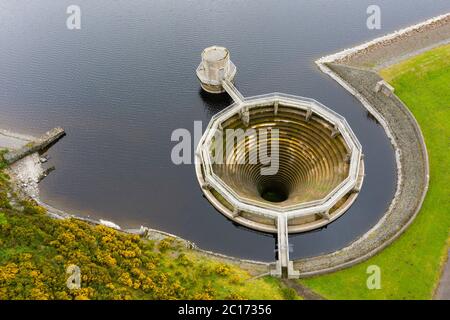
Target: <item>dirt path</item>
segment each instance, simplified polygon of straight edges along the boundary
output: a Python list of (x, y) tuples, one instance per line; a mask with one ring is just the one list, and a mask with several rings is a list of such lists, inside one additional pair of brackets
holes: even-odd
[(324, 297), (316, 293), (310, 289), (302, 285), (295, 280), (289, 279), (283, 279), (282, 281), (286, 286), (295, 290), (299, 296), (303, 297), (306, 300), (326, 300)]
[(434, 297), (435, 300), (450, 300), (450, 258), (449, 260), (450, 254), (450, 249), (448, 252), (447, 259), (442, 272), (439, 284)]

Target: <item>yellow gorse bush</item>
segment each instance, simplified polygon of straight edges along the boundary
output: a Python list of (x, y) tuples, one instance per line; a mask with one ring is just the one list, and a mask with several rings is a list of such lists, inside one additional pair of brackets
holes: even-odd
[[(214, 261), (192, 253), (170, 237), (159, 241), (142, 240), (139, 236), (122, 233), (102, 225), (94, 226), (82, 221), (72, 219), (58, 220), (48, 217), (43, 209), (32, 202), (22, 201), (23, 210), (14, 209), (10, 205), (6, 193), (11, 192), (6, 175), (1, 172), (5, 165), (0, 160), (0, 300), (13, 299), (75, 299), (79, 300), (92, 299), (210, 299), (231, 297), (236, 298), (254, 298), (232, 292), (236, 289), (242, 290), (242, 278), (249, 278), (249, 274), (236, 267)], [(66, 272), (71, 265), (79, 266), (81, 287), (77, 289), (70, 289), (67, 284), (70, 275)], [(260, 292), (273, 291), (279, 297), (283, 297), (282, 290), (277, 285), (267, 284), (262, 280), (256, 280), (252, 285), (260, 286), (267, 290), (252, 290)]]

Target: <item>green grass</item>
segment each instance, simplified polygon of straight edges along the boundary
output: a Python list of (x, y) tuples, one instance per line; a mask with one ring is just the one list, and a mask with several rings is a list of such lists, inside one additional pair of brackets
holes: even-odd
[[(430, 164), (430, 186), (421, 210), (414, 222), (402, 236), (390, 246), (379, 254), (363, 263), (345, 270), (331, 274), (300, 281), (325, 297), (333, 299), (431, 299), (438, 282), (441, 270), (449, 247), (450, 213), (449, 199), (450, 191), (449, 159), (450, 139), (450, 44), (432, 50), (381, 71), (380, 74), (395, 87), (396, 93), (409, 108), (419, 123), (426, 141)], [(369, 290), (366, 285), (367, 275), (366, 270), (369, 265), (378, 265), (381, 269), (381, 290)]]

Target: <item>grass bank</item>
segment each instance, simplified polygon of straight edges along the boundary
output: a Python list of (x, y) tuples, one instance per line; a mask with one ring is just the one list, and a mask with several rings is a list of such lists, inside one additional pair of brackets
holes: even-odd
[[(430, 186), (421, 210), (414, 222), (402, 236), (390, 246), (379, 254), (363, 263), (345, 270), (327, 275), (303, 280), (301, 282), (326, 297), (332, 299), (431, 299), (439, 279), (440, 273), (449, 245), (450, 215), (449, 202), (450, 186), (449, 161), (450, 115), (450, 44), (429, 51), (381, 71), (381, 76), (394, 86), (396, 93), (409, 108), (418, 122), (425, 138), (430, 162)], [(378, 265), (381, 269), (381, 290), (367, 290), (366, 282), (368, 275), (366, 271), (369, 265)]]

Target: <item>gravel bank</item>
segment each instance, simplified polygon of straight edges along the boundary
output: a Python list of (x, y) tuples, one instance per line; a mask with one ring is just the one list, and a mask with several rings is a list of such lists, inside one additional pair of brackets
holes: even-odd
[(316, 62), (321, 63), (337, 63), (351, 66), (375, 69), (379, 69), (398, 62), (411, 56), (440, 45), (450, 42), (450, 13), (448, 13), (397, 31), (387, 35), (332, 55), (321, 58)]

